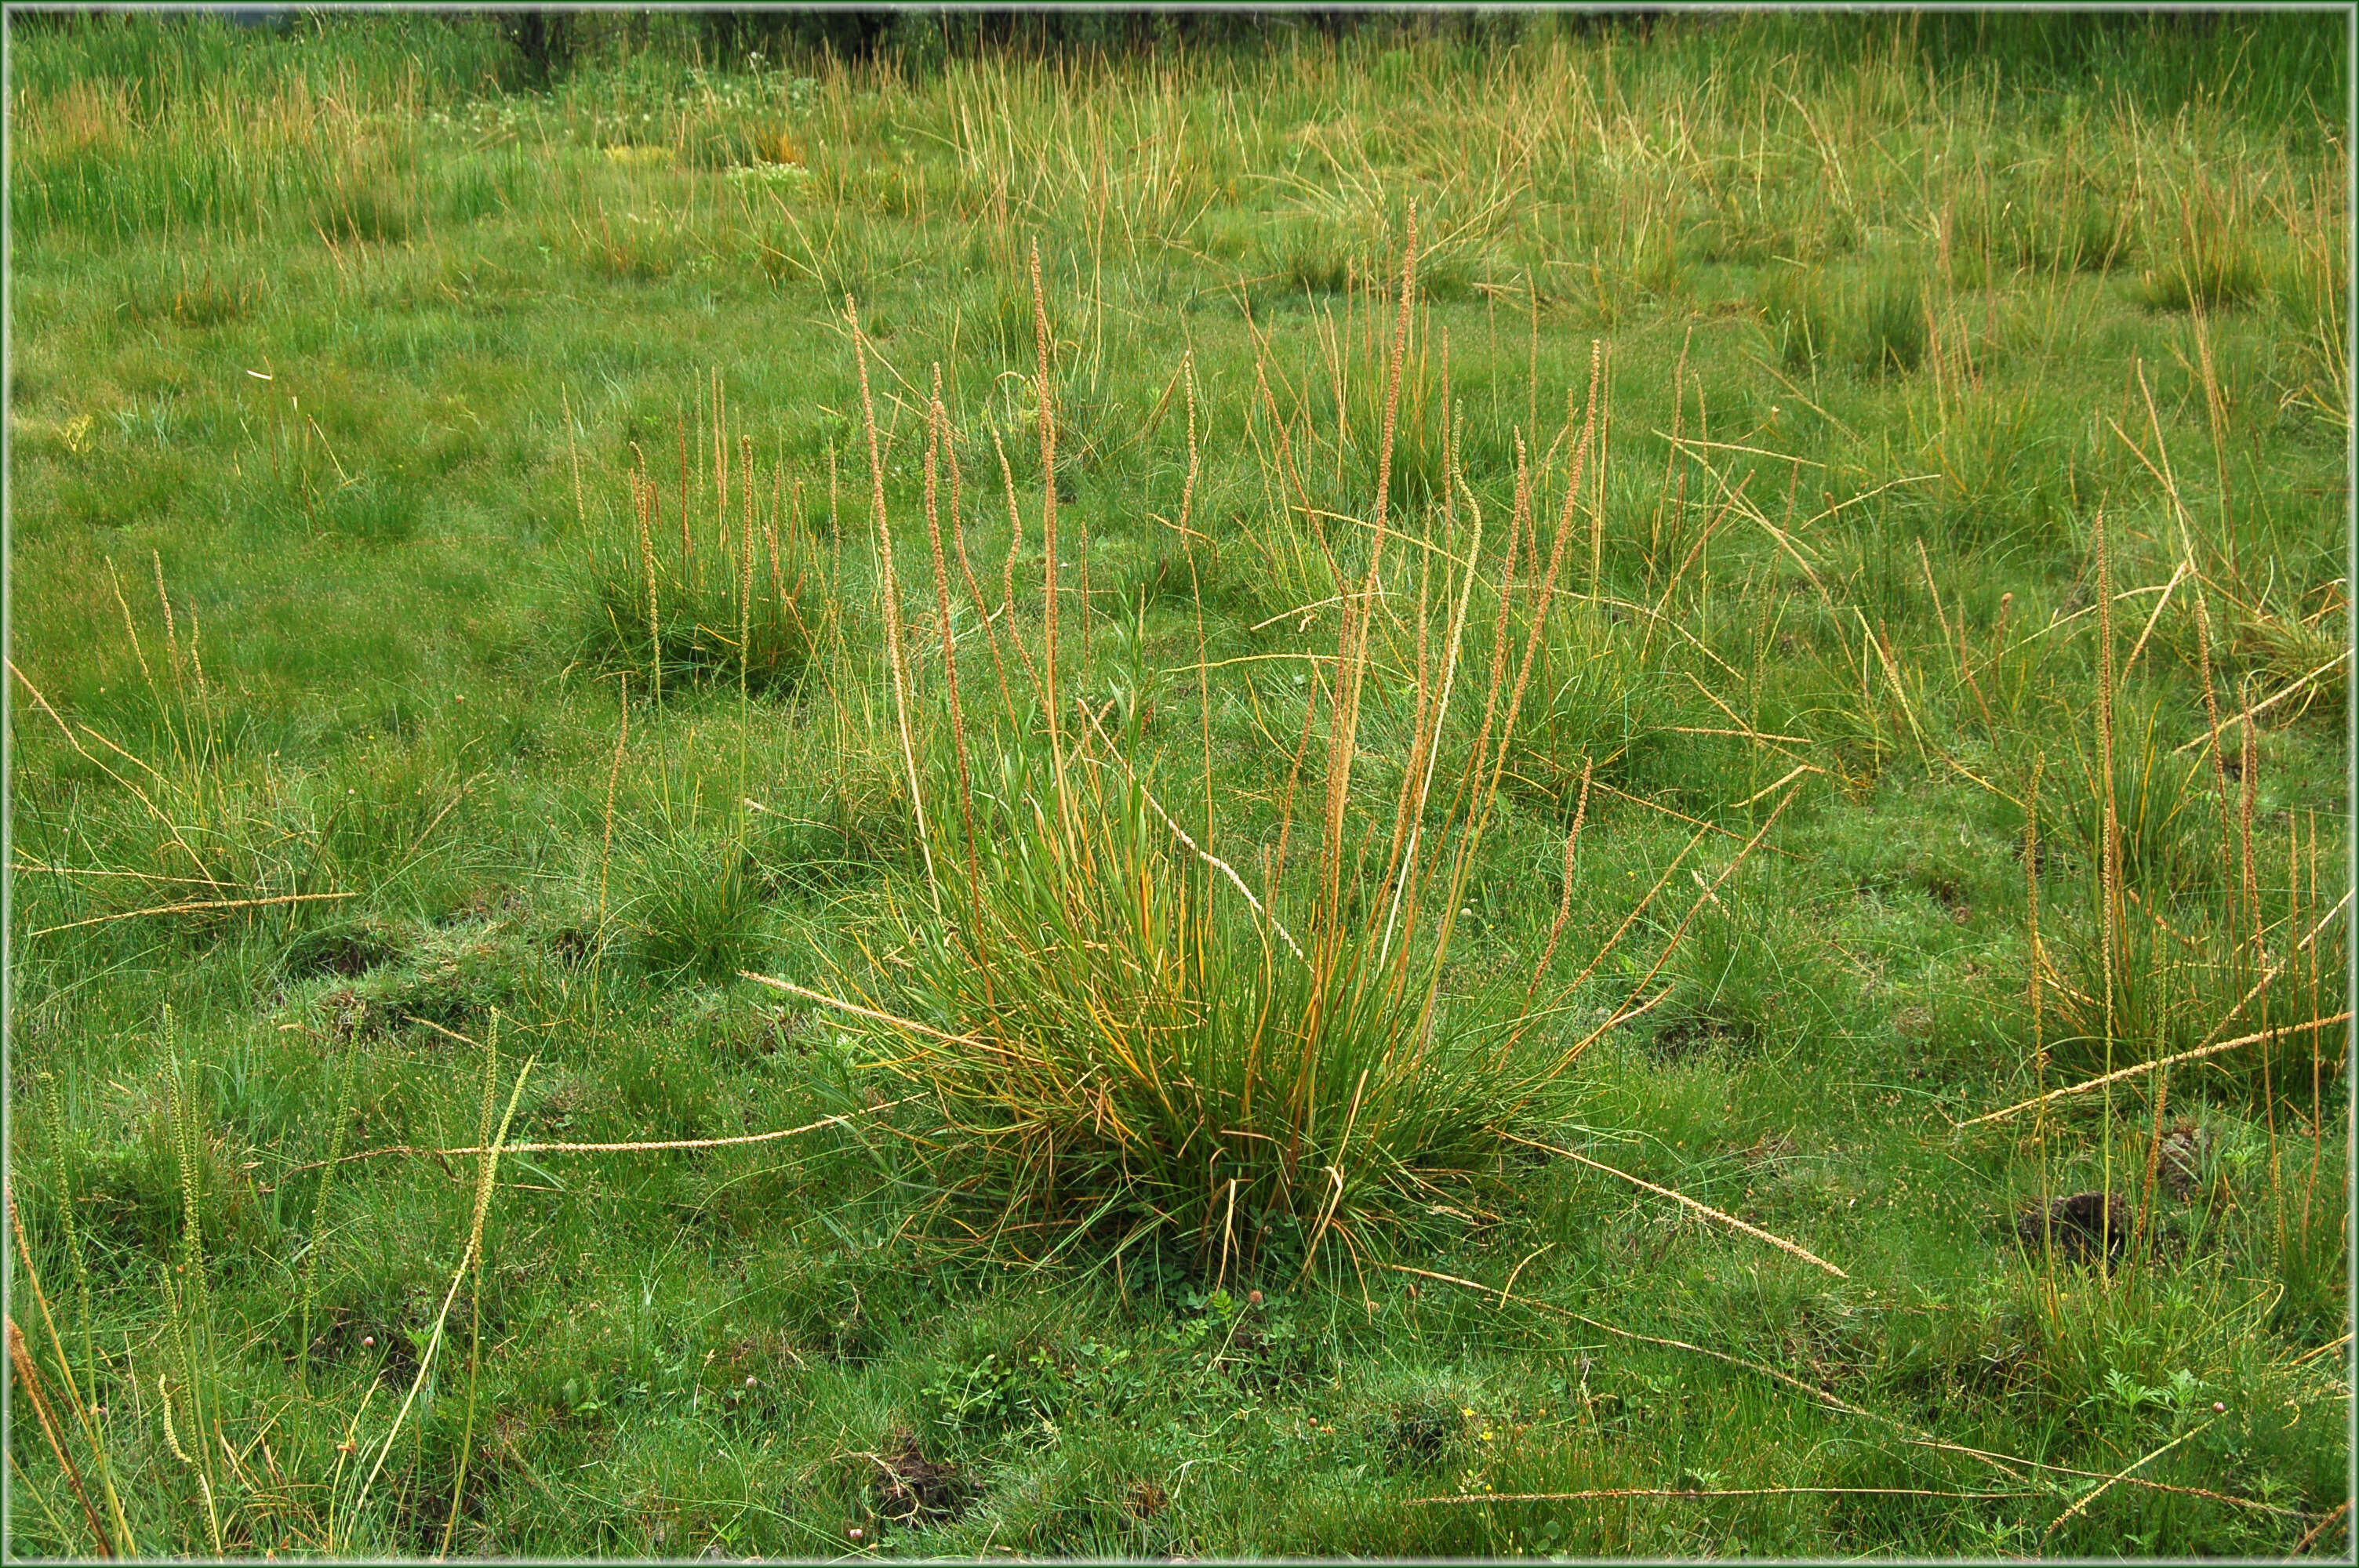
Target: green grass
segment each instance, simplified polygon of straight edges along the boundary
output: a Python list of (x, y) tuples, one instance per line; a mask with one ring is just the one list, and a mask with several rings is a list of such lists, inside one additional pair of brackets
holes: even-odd
[[(11, 20), (11, 1189), (20, 1212), (10, 1549), (87, 1554), (99, 1532), (147, 1552), (647, 1554), (2283, 1554), (2347, 1500), (2345, 1026), (2347, 955), (2346, 190), (2340, 18), (1755, 17), (1285, 37), (1063, 61), (939, 40), (861, 64), (730, 55), (686, 18), (592, 19), (545, 90), (490, 24), (374, 16), (259, 31), (154, 18)], [(2017, 1217), (2042, 1198), (2107, 1188), (2138, 1206), (2136, 1245), (2110, 1271), (2022, 1245)], [(2050, 1089), (2268, 1029), (2274, 1037), (1965, 1126)], [(1418, 281), (1397, 372), (1392, 346), (1412, 200)], [(1039, 320), (1051, 335), (1054, 454), (1040, 428)], [(1043, 523), (1056, 496), (1054, 705)]]

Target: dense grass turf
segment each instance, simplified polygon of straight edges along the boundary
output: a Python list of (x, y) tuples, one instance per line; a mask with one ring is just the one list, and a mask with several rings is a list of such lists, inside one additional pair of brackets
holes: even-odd
[[(667, 26), (607, 25), (545, 92), (487, 27), (400, 16), (238, 34), (203, 21), (12, 22), (10, 1189), (16, 1203), (12, 1551), (579, 1553), (2269, 1553), (2340, 1549), (2347, 1489), (2347, 238), (2342, 18), (2292, 15), (2078, 34), (2009, 16), (1987, 38), (1889, 17), (1696, 19), (1453, 41), (1386, 29), (1248, 52), (862, 64), (698, 58)], [(2110, 1260), (2088, 1203), (2042, 1225), (2047, 1200), (2092, 1191), (2128, 1206)]]

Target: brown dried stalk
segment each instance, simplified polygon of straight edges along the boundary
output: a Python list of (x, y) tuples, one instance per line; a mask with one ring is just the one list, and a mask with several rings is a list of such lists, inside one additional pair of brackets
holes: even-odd
[[(1429, 614), (1431, 548), (1420, 557), (1419, 573), (1417, 707), (1412, 724), (1412, 746), (1403, 775), (1385, 872), (1377, 886), (1391, 892), (1385, 946), (1387, 950), (1406, 888), (1415, 876), (1416, 847), (1430, 791), (1431, 768), (1438, 749), (1464, 605), (1479, 566), (1481, 510), (1468, 492), (1477, 526), (1467, 563), (1467, 576), (1448, 650), (1441, 703), (1430, 701)], [(1442, 341), (1441, 368), (1443, 418), (1441, 468), (1443, 478), (1442, 533), (1445, 540), (1455, 535), (1457, 493), (1464, 482), (1457, 469), (1451, 396), (1450, 339), (1445, 330)]]
[(44, 1436), (59, 1462), (81, 1506), (101, 1557), (112, 1558), (116, 1554), (86, 1490), (79, 1468), (66, 1451), (59, 1426), (19, 1327), (10, 1317), (5, 1324), (8, 1353), (20, 1384), (27, 1394)]
[[(1513, 432), (1516, 457), (1516, 484), (1509, 537), (1505, 557), (1492, 641), (1493, 652), (1484, 716), (1472, 753), (1468, 772), (1459, 787), (1459, 797), (1481, 780), (1495, 719), (1497, 699), (1504, 682), (1508, 640), (1507, 635), (1516, 551), (1530, 516), (1531, 491), (1524, 434), (1519, 430)], [(1459, 799), (1453, 798), (1451, 815), (1456, 816)]]
[(636, 504), (641, 557), (647, 588), (647, 623), (650, 639), (651, 678), (651, 698), (659, 708), (661, 697), (661, 655), (659, 635), (658, 579), (652, 540), (654, 495), (652, 483), (645, 479), (643, 456), (634, 480), (634, 492)]
[(278, 895), (246, 899), (189, 901), (96, 916), (27, 932), (27, 939), (67, 930), (138, 917), (241, 908), (272, 906), (319, 901), (335, 901), (356, 896), (352, 892)]
[(1209, 859), (1215, 827), (1215, 798), (1212, 782), (1212, 711), (1209, 695), (1209, 675), (1201, 579), (1192, 542), (1196, 536), (1190, 527), (1193, 500), (1201, 472), (1201, 454), (1198, 438), (1196, 390), (1191, 349), (1183, 355), (1182, 373), (1185, 382), (1189, 461), (1177, 527), (1190, 565), (1198, 656), (1201, 728), (1203, 757), (1202, 781), (1205, 812), (1205, 843), (1202, 851)]
[[(1482, 510), (1462, 475), (1452, 474), (1473, 514), (1473, 522), (1465, 578), (1451, 621), (1440, 688), (1430, 727), (1421, 729), (1408, 765), (1418, 783), (1413, 799), (1408, 803), (1409, 834), (1387, 918), (1384, 947), (1388, 952), (1396, 923), (1407, 896), (1411, 925), (1415, 920), (1415, 893), (1419, 883), (1418, 849), (1454, 682), (1455, 670), (1462, 649), (1464, 626), (1479, 567), (1484, 524)], [(1423, 594), (1420, 590), (1420, 722), (1423, 717)]]
[(1565, 1157), (1583, 1165), (1609, 1173), (1645, 1190), (1666, 1196), (1706, 1217), (1769, 1244), (1840, 1278), (1850, 1278), (1845, 1271), (1796, 1244), (1675, 1191), (1652, 1183), (1567, 1149), (1502, 1132), (1506, 1141)]
[(1592, 552), (1592, 594), (1602, 591), (1602, 556), (1606, 493), (1605, 485), (1609, 471), (1611, 403), (1611, 348), (1605, 350), (1603, 386), (1604, 401), (1600, 418), (1595, 473), (1596, 488), (1592, 508), (1591, 548)]
[(2298, 1557), (2309, 1550), (2333, 1525), (2346, 1517), (2351, 1507), (2347, 1498), (2324, 1517), (2300, 1538), (2288, 1555)]
[[(2028, 989), (2035, 1052), (2036, 1080), (2044, 1096), (2049, 1060), (2045, 1044), (2043, 973), (2046, 962), (2040, 932), (2038, 797), (2044, 769), (2044, 753), (2036, 755), (2027, 801), (2026, 833), (2024, 858), (2027, 878), (2030, 971)], [(2038, 1130), (2044, 1168), (2047, 1148), (2044, 1113)]]
[(1705, 1500), (1725, 1498), (1800, 1496), (1855, 1496), (1936, 1498), (1958, 1500), (2004, 1499), (2038, 1495), (2021, 1490), (1994, 1491), (1951, 1491), (1903, 1487), (1781, 1487), (1751, 1488), (1600, 1488), (1566, 1492), (1524, 1493), (1481, 1493), (1404, 1499), (1407, 1506), (1657, 1498)]
[(740, 566), (740, 637), (738, 644), (740, 669), (741, 701), (745, 697), (749, 679), (751, 621), (751, 599), (755, 577), (754, 529), (755, 525), (755, 462), (752, 438), (741, 436), (741, 456), (744, 482), (744, 514), (739, 544)]
[(728, 474), (725, 442), (727, 425), (725, 396), (725, 384), (718, 367), (712, 368), (714, 418), (714, 466), (716, 473), (716, 523), (725, 529), (728, 500)]
[[(1600, 347), (1593, 342), (1593, 360), (1588, 407), (1581, 436), (1570, 459), (1566, 502), (1551, 547), (1547, 570), (1537, 594), (1530, 630), (1502, 726), (1499, 748), (1494, 765), (1489, 790), (1482, 804), (1486, 816), (1489, 798), (1495, 795), (1530, 676), (1536, 665), (1548, 614), (1573, 522), (1586, 460), (1596, 426), (1599, 381), (1602, 362)], [(1568, 387), (1567, 425), (1571, 424), (1571, 391)]]
[[(676, 433), (679, 444), (679, 522), (681, 536), (681, 557), (684, 569), (692, 559), (691, 514), (692, 510), (690, 485), (689, 444), (684, 412), (676, 406)], [(717, 422), (714, 432), (715, 452), (720, 450), (720, 435)], [(725, 519), (725, 511), (717, 511), (717, 515)]]
[[(25, 1271), (24, 1278), (40, 1312), (42, 1324), (56, 1356), (68, 1399), (96, 1462), (99, 1479), (116, 1533), (111, 1540), (98, 1525), (86, 1496), (82, 1497), (83, 1506), (100, 1542), (100, 1554), (112, 1556), (116, 1544), (125, 1552), (136, 1550), (114, 1481), (107, 1449), (100, 1431), (92, 1404), (83, 1399), (47, 1295), (34, 1264), (16, 1199), (12, 1192), (6, 1199), (10, 1226)], [(11, 1318), (7, 1325), (12, 1353), (24, 1350), (21, 1333)], [(64, 1455), (51, 1419), (43, 1421), (62, 1462)], [(19, 1369), (28, 1372), (33, 1365), (27, 1352)], [(26, 1377), (28, 1392), (38, 1387), (36, 1377)], [(82, 1487), (76, 1476), (76, 1493), (82, 1497)], [(70, 1462), (66, 1465), (70, 1476), (75, 1474)]]
[(2324, 1030), (2354, 1018), (2353, 1011), (2347, 1011), (2294, 1024), (2275, 1026), (2232, 1039), (2211, 1044), (2114, 1071), (2099, 1078), (2052, 1090), (2041, 1096), (1955, 1124), (1961, 1128), (1998, 1120), (2026, 1109), (2043, 1107), (2051, 1102), (2101, 1089), (2110, 1089), (2114, 1085), (2194, 1060), (2203, 1059), (2238, 1048), (2288, 1034)]
[[(502, 1153), (608, 1153), (676, 1152), (744, 1146), (775, 1141), (883, 1112), (907, 1101), (896, 1100), (842, 1113), (792, 1128), (756, 1133), (700, 1140), (647, 1141), (603, 1143), (566, 1142), (506, 1142), (498, 1145)], [(319, 1161), (289, 1167), (282, 1175), (289, 1176), (326, 1166), (397, 1155), (450, 1159), (487, 1153), (487, 1145), (444, 1148), (401, 1144), (343, 1154), (335, 1161)], [(789, 989), (799, 989), (762, 976), (747, 974), (744, 978)]]

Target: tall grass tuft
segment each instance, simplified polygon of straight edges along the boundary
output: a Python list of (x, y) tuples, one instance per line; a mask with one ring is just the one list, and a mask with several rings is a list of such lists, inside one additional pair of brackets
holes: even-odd
[(658, 975), (710, 978), (730, 973), (754, 961), (762, 949), (767, 921), (760, 868), (744, 833), (722, 830), (719, 820), (693, 814), (680, 820), (636, 827), (628, 831), (614, 868), (625, 896), (618, 912), (639, 963)]
[(1904, 373), (1914, 371), (1924, 358), (1929, 333), (1923, 289), (1914, 278), (1889, 276), (1877, 281), (1863, 306), (1861, 353), (1864, 367), (1877, 373)]
[(1364, 1257), (1403, 1229), (1429, 1225), (1441, 1184), (1472, 1172), (1496, 1147), (1495, 1128), (1518, 1109), (1516, 1089), (1489, 1070), (1481, 1008), (1454, 1009), (1381, 959), (1364, 931), (1323, 946), (1317, 965), (1296, 957), (1288, 934), (1189, 852), (1143, 783), (1099, 767), (1071, 785), (1073, 828), (1060, 830), (1044, 780), (1026, 780), (1012, 795), (1029, 820), (995, 822), (975, 871), (951, 862), (944, 907), (983, 911), (918, 950), (901, 1005), (953, 1028), (906, 1030), (882, 1067), (919, 1086), (940, 1118), (925, 1163), (943, 1197), (984, 1201), (995, 1238), (1020, 1256), (1045, 1257), (1085, 1236), (1125, 1247), (1147, 1237), (1177, 1240), (1210, 1271), (1277, 1253), (1310, 1265), (1325, 1241)]
[(2166, 231), (2147, 243), (2154, 261), (2138, 282), (2137, 297), (2147, 308), (2159, 311), (2218, 310), (2244, 305), (2260, 293), (2263, 279), (2253, 235), (2248, 197), (2232, 185), (2224, 189), (2201, 177), (2180, 194), (2176, 212), (2161, 220)]
[(1581, 781), (1593, 770), (1596, 778), (1627, 785), (1669, 738), (1666, 728), (1680, 716), (1661, 668), (1662, 650), (1650, 662), (1636, 626), (1615, 619), (1607, 606), (1593, 601), (1567, 601), (1555, 606), (1538, 648), (1531, 719), (1509, 755), (1503, 779), (1508, 787), (1548, 801), (1563, 813), (1572, 810)]
[(787, 695), (799, 688), (815, 656), (822, 590), (803, 542), (792, 535), (777, 543), (762, 572), (750, 572), (710, 551), (695, 556), (657, 546), (652, 530), (643, 553), (637, 540), (601, 539), (593, 542), (579, 590), (576, 621), (580, 655), (593, 665), (640, 675), (652, 693), (700, 687), (739, 689), (756, 697)]
[[(2070, 797), (2064, 815), (2077, 827), (2087, 903), (2054, 912), (2038, 966), (2047, 1006), (2046, 1059), (2080, 1076), (2152, 1066), (2165, 1084), (2170, 1059), (2188, 1056), (2194, 1082), (2231, 1100), (2271, 1109), (2281, 1102), (2317, 1118), (2326, 1088), (2340, 1082), (2347, 1064), (2315, 977), (2343, 972), (2349, 900), (2329, 905), (2317, 896), (2319, 846), (2293, 828), (2282, 880), (2256, 856), (2254, 829), (2261, 768), (2250, 711), (2223, 722), (2212, 680), (2208, 611), (2199, 603), (2195, 615), (2208, 729), (2199, 736), (2202, 755), (2164, 750), (2159, 712), (2150, 702), (2125, 700), (2110, 646), (2111, 619), (2101, 613), (2095, 733), (2081, 757), (2081, 789)], [(2103, 527), (2099, 533), (2100, 611), (2110, 605)], [(2201, 822), (2210, 814), (2216, 824), (2207, 842)]]

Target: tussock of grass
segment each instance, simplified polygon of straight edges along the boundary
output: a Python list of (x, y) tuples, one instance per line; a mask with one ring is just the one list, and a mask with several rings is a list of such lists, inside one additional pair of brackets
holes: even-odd
[(1053, 798), (1019, 793), (972, 881), (953, 854), (940, 892), (946, 913), (978, 903), (984, 922), (954, 921), (946, 938), (910, 931), (916, 973), (897, 994), (943, 1035), (904, 1033), (879, 1065), (927, 1097), (940, 1119), (928, 1136), (945, 1153), (928, 1176), (941, 1192), (981, 1201), (1013, 1252), (1038, 1257), (1090, 1237), (1114, 1247), (1168, 1245), (1213, 1271), (1308, 1267), (1320, 1242), (1364, 1259), (1433, 1226), (1435, 1205), (1496, 1148), (1496, 1129), (1529, 1111), (1542, 1087), (1530, 1058), (1500, 1059), (1504, 1021), (1477, 1003), (1437, 1005), (1403, 964), (1386, 964), (1373, 935), (1349, 936), (1313, 967), (1208, 868), (1190, 862), (1137, 787), (1117, 780), (1077, 794), (1071, 828), (1060, 830)]
[[(2112, 787), (2118, 838), (2119, 875), (2148, 896), (2161, 896), (2221, 880), (2228, 871), (2220, 856), (2219, 809), (2195, 756), (2172, 749), (2180, 729), (2157, 704), (2136, 704), (2118, 717)], [(2105, 780), (2093, 745), (2077, 760), (2080, 785), (2064, 798), (2077, 863), (2094, 871), (2104, 856)]]
[(713, 978), (748, 967), (759, 954), (765, 913), (760, 887), (744, 846), (683, 833), (654, 837), (626, 851), (619, 881), (624, 896), (616, 914), (633, 934), (638, 957), (658, 973)]
[(1787, 914), (1773, 896), (1768, 901), (1725, 901), (1701, 913), (1688, 940), (1667, 970), (1673, 993), (1651, 1021), (1651, 1048), (1673, 1061), (1704, 1051), (1783, 1054), (1829, 1021), (1821, 999), (1834, 983), (1822, 948), (1806, 939), (1802, 922)]
[(1789, 371), (1806, 372), (1832, 351), (1834, 333), (1833, 314), (1817, 274), (1792, 264), (1773, 263), (1764, 274), (1756, 297), (1767, 329), (1772, 351)]
[[(1109, 660), (1132, 666), (1106, 711), (1125, 710), (1114, 732), (1086, 696), (1070, 750), (1058, 721), (1056, 622), (1023, 657), (1050, 725), (1046, 765), (991, 730), (973, 766), (958, 686), (946, 688), (952, 751), (936, 761), (932, 808), (924, 807), (904, 691), (892, 556), (880, 550), (896, 710), (927, 863), (928, 908), (899, 931), (902, 978), (849, 1009), (885, 1033), (868, 1060), (908, 1083), (935, 1114), (916, 1145), (940, 1217), (985, 1246), (1032, 1260), (1062, 1256), (1090, 1238), (1114, 1248), (1169, 1243), (1216, 1278), (1271, 1264), (1378, 1258), (1440, 1218), (1469, 1219), (1451, 1190), (1496, 1154), (1506, 1128), (1560, 1097), (1563, 1074), (1588, 1044), (1530, 1045), (1537, 972), (1518, 1006), (1447, 998), (1441, 989), (1465, 861), (1490, 820), (1536, 675), (1543, 721), (1571, 697), (1547, 677), (1538, 632), (1510, 643), (1509, 629), (1548, 619), (1604, 406), (1595, 362), (1585, 415), (1564, 425), (1566, 519), (1539, 580), (1518, 579), (1521, 490), (1500, 582), (1482, 718), (1454, 795), (1433, 794), (1453, 695), (1472, 712), (1477, 666), (1465, 628), (1484, 565), (1482, 512), (1453, 466), (1435, 478), (1468, 496), (1469, 515), (1415, 503), (1402, 510), (1466, 556), (1436, 584), (1421, 561), (1412, 733), (1381, 872), (1346, 849), (1348, 822), (1381, 823), (1353, 786), (1392, 485), (1395, 462), (1427, 406), (1404, 396), (1419, 255), (1409, 229), (1375, 432), (1374, 527), (1362, 589), (1343, 597), (1318, 850), (1306, 853), (1319, 892), (1292, 901), (1266, 866), (1262, 897), (1172, 817), (1132, 762), (1161, 680), (1144, 667), (1145, 597), (1134, 629), (1114, 626)], [(926, 513), (942, 635), (951, 598), (933, 481), (953, 427), (938, 403), (928, 429)], [(1036, 284), (1043, 473), (1053, 472), (1058, 436), (1045, 304)], [(1188, 529), (1200, 467), (1193, 384), (1188, 391), (1188, 480), (1176, 528)], [(1043, 599), (1053, 603), (1059, 567), (1052, 532), (1043, 563)], [(890, 537), (880, 470), (872, 504), (882, 546)], [(873, 464), (880, 464), (864, 363), (862, 389)], [(1602, 935), (1592, 972), (1621, 935)]]
[(2289, 693), (2297, 714), (2317, 708), (2335, 712), (2344, 708), (2349, 691), (2351, 654), (2347, 634), (2348, 612), (2345, 604), (2332, 600), (2309, 614), (2276, 613), (2256, 606), (2238, 618), (2236, 643), (2268, 688), (2255, 695), (2255, 702)]
[[(761, 494), (748, 444), (743, 473), (732, 475), (738, 455), (722, 460), (701, 440), (695, 460), (696, 503), (707, 512), (703, 519), (682, 519), (679, 511), (691, 503), (676, 492), (669, 498), (673, 524), (662, 526), (663, 488), (635, 476), (631, 491), (640, 524), (636, 540), (602, 535), (592, 541), (578, 588), (580, 643), (583, 655), (606, 668), (640, 676), (642, 693), (658, 697), (664, 687), (736, 687), (748, 696), (772, 697), (793, 692), (814, 659), (826, 613), (825, 594), (798, 519), (780, 516), (782, 475)], [(743, 516), (711, 519), (711, 509), (729, 506), (732, 479)], [(679, 434), (683, 486), (688, 482), (689, 442), (684, 428)]]
[(1554, 804), (1569, 819), (1584, 773), (1626, 787), (1636, 779), (1660, 784), (1653, 765), (1672, 736), (1665, 727), (1697, 721), (1673, 689), (1687, 685), (1659, 665), (1671, 662), (1668, 647), (1649, 654), (1640, 616), (1592, 601), (1564, 604), (1551, 611), (1534, 669), (1530, 715), (1510, 752), (1506, 776), (1518, 787)]
[[(2149, 700), (2128, 699), (2127, 675), (2115, 663), (2110, 548), (2101, 526), (2097, 540), (2097, 698), (2091, 737), (2082, 742), (2080, 788), (2067, 795), (2067, 814), (2082, 838), (2079, 898), (2065, 902), (2052, 969), (2035, 943), (2034, 996), (2054, 984), (2056, 1029), (2041, 1055), (2086, 1078), (2169, 1059), (2232, 1038), (2246, 1042), (2236, 1055), (2195, 1065), (2195, 1076), (2273, 1114), (2279, 1098), (2315, 1109), (2346, 1066), (2344, 1036), (2333, 1033), (2319, 973), (2342, 973), (2348, 942), (2347, 904), (2320, 901), (2315, 827), (2306, 851), (2299, 821), (2289, 813), (2286, 867), (2265, 894), (2253, 837), (2262, 764), (2249, 721), (2209, 727), (2199, 756), (2163, 749), (2160, 710)], [(2206, 646), (2199, 647), (2206, 713), (2219, 712)], [(2192, 886), (2225, 894), (2199, 903), (2180, 896)]]
[(1926, 303), (1920, 288), (1910, 279), (1887, 276), (1875, 281), (1862, 308), (1860, 351), (1863, 366), (1876, 373), (1904, 373), (1916, 370), (1925, 356), (1927, 339)]
[(2259, 292), (2260, 272), (2256, 258), (2229, 236), (2200, 241), (2141, 276), (2138, 297), (2147, 308), (2159, 311), (2230, 308), (2245, 303)]
[(725, 566), (705, 574), (659, 561), (656, 577), (657, 623), (651, 635), (648, 624), (648, 582), (642, 559), (618, 546), (600, 550), (582, 591), (581, 638), (583, 652), (606, 669), (635, 675), (640, 692), (653, 691), (659, 670), (663, 685), (677, 691), (700, 687), (734, 688), (742, 681), (751, 694), (767, 698), (793, 693), (810, 666), (818, 636), (809, 616), (818, 610), (806, 597), (762, 591), (770, 585), (760, 582), (752, 603), (748, 633), (741, 640), (740, 619), (746, 610)]
[(2178, 194), (2178, 211), (2157, 225), (2159, 231), (2149, 243), (2150, 263), (2139, 279), (2137, 296), (2146, 308), (2158, 311), (2220, 310), (2242, 306), (2262, 292), (2263, 270), (2251, 232), (2246, 196), (2231, 186), (2223, 188), (2203, 175)]

